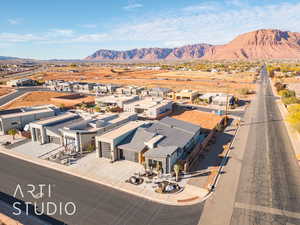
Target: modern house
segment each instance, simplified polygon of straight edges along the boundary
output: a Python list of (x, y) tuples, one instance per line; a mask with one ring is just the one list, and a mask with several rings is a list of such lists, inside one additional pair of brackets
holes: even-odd
[(182, 100), (193, 101), (198, 95), (199, 94), (198, 91), (185, 89), (186, 90), (181, 90), (180, 92), (176, 92), (175, 95), (175, 99), (178, 100)]
[(32, 86), (36, 85), (36, 81), (31, 79), (25, 78), (20, 78), (22, 79), (11, 80), (7, 82), (7, 85), (12, 87), (27, 86)]
[(96, 147), (97, 157), (100, 157), (110, 159), (111, 161), (115, 161), (123, 158), (122, 154), (119, 150), (118, 152), (117, 146), (119, 145), (123, 142), (133, 134), (137, 128), (141, 127), (146, 124), (145, 122), (141, 121), (132, 121), (128, 123), (123, 125), (118, 128), (104, 134), (96, 136)]
[(96, 84), (93, 89), (95, 93), (101, 95), (99, 94), (103, 94), (114, 93), (120, 86), (121, 85), (113, 84)]
[(66, 113), (43, 121), (39, 121), (35, 123), (31, 123), (30, 125), (32, 136), (32, 141), (37, 142), (41, 144), (50, 143), (55, 143), (59, 145), (65, 146), (67, 149), (72, 150), (77, 152), (81, 152), (86, 150), (90, 147), (94, 148), (95, 144), (95, 136), (107, 132), (123, 124), (137, 119), (136, 114), (129, 113), (113, 114), (102, 114), (98, 113), (93, 115), (89, 114)]
[(234, 97), (232, 95), (224, 94), (220, 93), (222, 94), (216, 95), (218, 96), (213, 97), (212, 102), (212, 104), (222, 106), (226, 106), (226, 104), (231, 105), (233, 105), (235, 100), (234, 101)]
[(68, 92), (73, 92), (73, 82), (63, 81), (59, 81), (61, 80), (54, 82), (53, 81), (53, 85), (49, 85), (51, 90), (57, 91)]
[(118, 94), (129, 95), (140, 95), (143, 89), (144, 91), (144, 88), (143, 87), (133, 86), (123, 86), (125, 87), (120, 87), (116, 89), (116, 93)]
[(171, 113), (172, 111), (173, 106), (173, 102), (168, 100), (164, 100), (161, 98), (157, 97), (155, 98), (149, 97), (140, 100), (129, 103), (125, 103), (123, 109), (126, 113), (127, 112), (137, 113), (139, 117), (150, 119), (159, 119)]
[(56, 115), (57, 111), (58, 110), (53, 107), (38, 107), (34, 108), (22, 108), (10, 110), (6, 110), (0, 111), (0, 134), (3, 134), (2, 135), (6, 134), (8, 130), (13, 129), (22, 130), (25, 126), (26, 125), (33, 121), (39, 120), (43, 118), (51, 117)]
[(73, 91), (75, 92), (86, 93), (90, 93), (93, 89), (95, 85), (95, 83), (79, 82), (74, 82), (73, 85)]
[(169, 92), (171, 92), (171, 89), (167, 88), (155, 87), (157, 88), (151, 88), (149, 92), (149, 95), (153, 97), (166, 97)]
[(156, 168), (157, 164), (159, 164), (163, 171), (163, 173), (171, 173), (174, 164), (181, 159), (185, 159), (197, 144), (203, 140), (203, 135), (201, 135), (200, 127), (193, 124), (168, 117), (161, 120), (153, 122), (150, 126), (146, 127), (138, 128), (131, 139), (128, 138), (127, 141), (122, 142), (117, 148), (118, 156), (123, 159), (141, 163), (145, 162), (148, 167)]
[(96, 103), (99, 107), (118, 107), (123, 108), (124, 104), (126, 104), (139, 100), (139, 97), (135, 95), (131, 96), (121, 95), (111, 95), (109, 96), (100, 96), (96, 97), (95, 101)]
[(201, 95), (199, 98), (202, 100), (206, 101), (207, 103), (211, 103), (215, 105), (223, 106), (226, 105), (226, 102), (230, 105), (234, 104), (234, 97), (231, 95), (226, 94), (222, 93), (208, 93)]
[(37, 142), (41, 144), (51, 143), (55, 143), (59, 145), (62, 145), (62, 137), (60, 131), (59, 133), (59, 129), (67, 125), (68, 124), (72, 124), (81, 120), (80, 116), (78, 114), (70, 113), (65, 113), (60, 115), (42, 120), (30, 123), (30, 128), (32, 140), (33, 142)]

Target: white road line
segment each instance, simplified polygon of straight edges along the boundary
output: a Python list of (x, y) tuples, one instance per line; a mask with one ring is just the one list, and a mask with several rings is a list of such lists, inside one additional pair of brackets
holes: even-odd
[(245, 209), (255, 211), (272, 214), (276, 215), (285, 216), (293, 218), (300, 219), (300, 213), (288, 211), (287, 210), (283, 210), (274, 208), (267, 207), (255, 205), (246, 204), (244, 203), (236, 202), (235, 204), (235, 208)]

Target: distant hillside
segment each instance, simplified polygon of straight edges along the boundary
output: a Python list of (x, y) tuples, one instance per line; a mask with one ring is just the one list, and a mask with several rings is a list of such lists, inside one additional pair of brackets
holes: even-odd
[(136, 60), (176, 60), (199, 59), (215, 60), (230, 59), (254, 60), (257, 59), (300, 59), (300, 33), (268, 29), (262, 29), (240, 35), (236, 38), (227, 44), (223, 45), (197, 44), (174, 48), (145, 48), (122, 51), (108, 50), (102, 49), (97, 51), (93, 54), (85, 58), (85, 60), (100, 60), (109, 61)]
[(14, 57), (2, 56), (1, 56), (0, 55), (0, 60), (17, 60), (21, 58)]
[(203, 58), (206, 59), (218, 60), (219, 59), (300, 59), (300, 33), (282, 31), (278, 30), (258, 30), (256, 31), (247, 33), (239, 36), (226, 45), (218, 46), (214, 46), (208, 50)]
[(205, 44), (198, 44), (194, 45), (190, 45), (177, 48), (147, 48), (135, 49), (123, 51), (108, 50), (102, 49), (97, 51), (93, 54), (84, 59), (87, 60), (118, 60), (116, 61), (123, 60), (159, 60), (166, 59), (164, 60), (181, 59), (189, 59), (198, 58), (202, 57), (207, 49), (211, 47), (211, 45)]

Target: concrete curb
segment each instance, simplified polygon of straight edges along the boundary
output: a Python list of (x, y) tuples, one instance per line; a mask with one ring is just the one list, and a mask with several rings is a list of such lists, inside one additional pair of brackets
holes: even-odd
[[(120, 191), (130, 194), (155, 202), (162, 204), (176, 206), (183, 206), (192, 205), (200, 203), (204, 201), (210, 196), (209, 193), (202, 198), (198, 197), (200, 196), (194, 196), (198, 198), (194, 201), (186, 201), (186, 199), (182, 199), (183, 202), (176, 202), (179, 200), (174, 201), (174, 202), (156, 198), (151, 197), (145, 194), (142, 194), (119, 186), (115, 186), (110, 184), (106, 182), (101, 181), (91, 176), (90, 176), (79, 174), (69, 170), (69, 168), (59, 164), (52, 162), (36, 158), (31, 157), (23, 154), (0, 148), (0, 153), (31, 163), (57, 171), (63, 173), (83, 179), (87, 180), (91, 182), (100, 184)], [(168, 196), (168, 200), (171, 196)]]

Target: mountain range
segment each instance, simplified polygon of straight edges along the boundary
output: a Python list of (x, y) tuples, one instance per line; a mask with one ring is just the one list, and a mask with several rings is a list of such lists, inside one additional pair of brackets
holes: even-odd
[(173, 48), (144, 48), (120, 51), (114, 50), (101, 49), (89, 56), (84, 59), (86, 60), (113, 61), (119, 61), (142, 60), (148, 61), (157, 60), (186, 60), (193, 59), (216, 60), (247, 60), (270, 59), (300, 59), (300, 33), (270, 29), (262, 29), (240, 35), (228, 43), (223, 45), (197, 44)]

